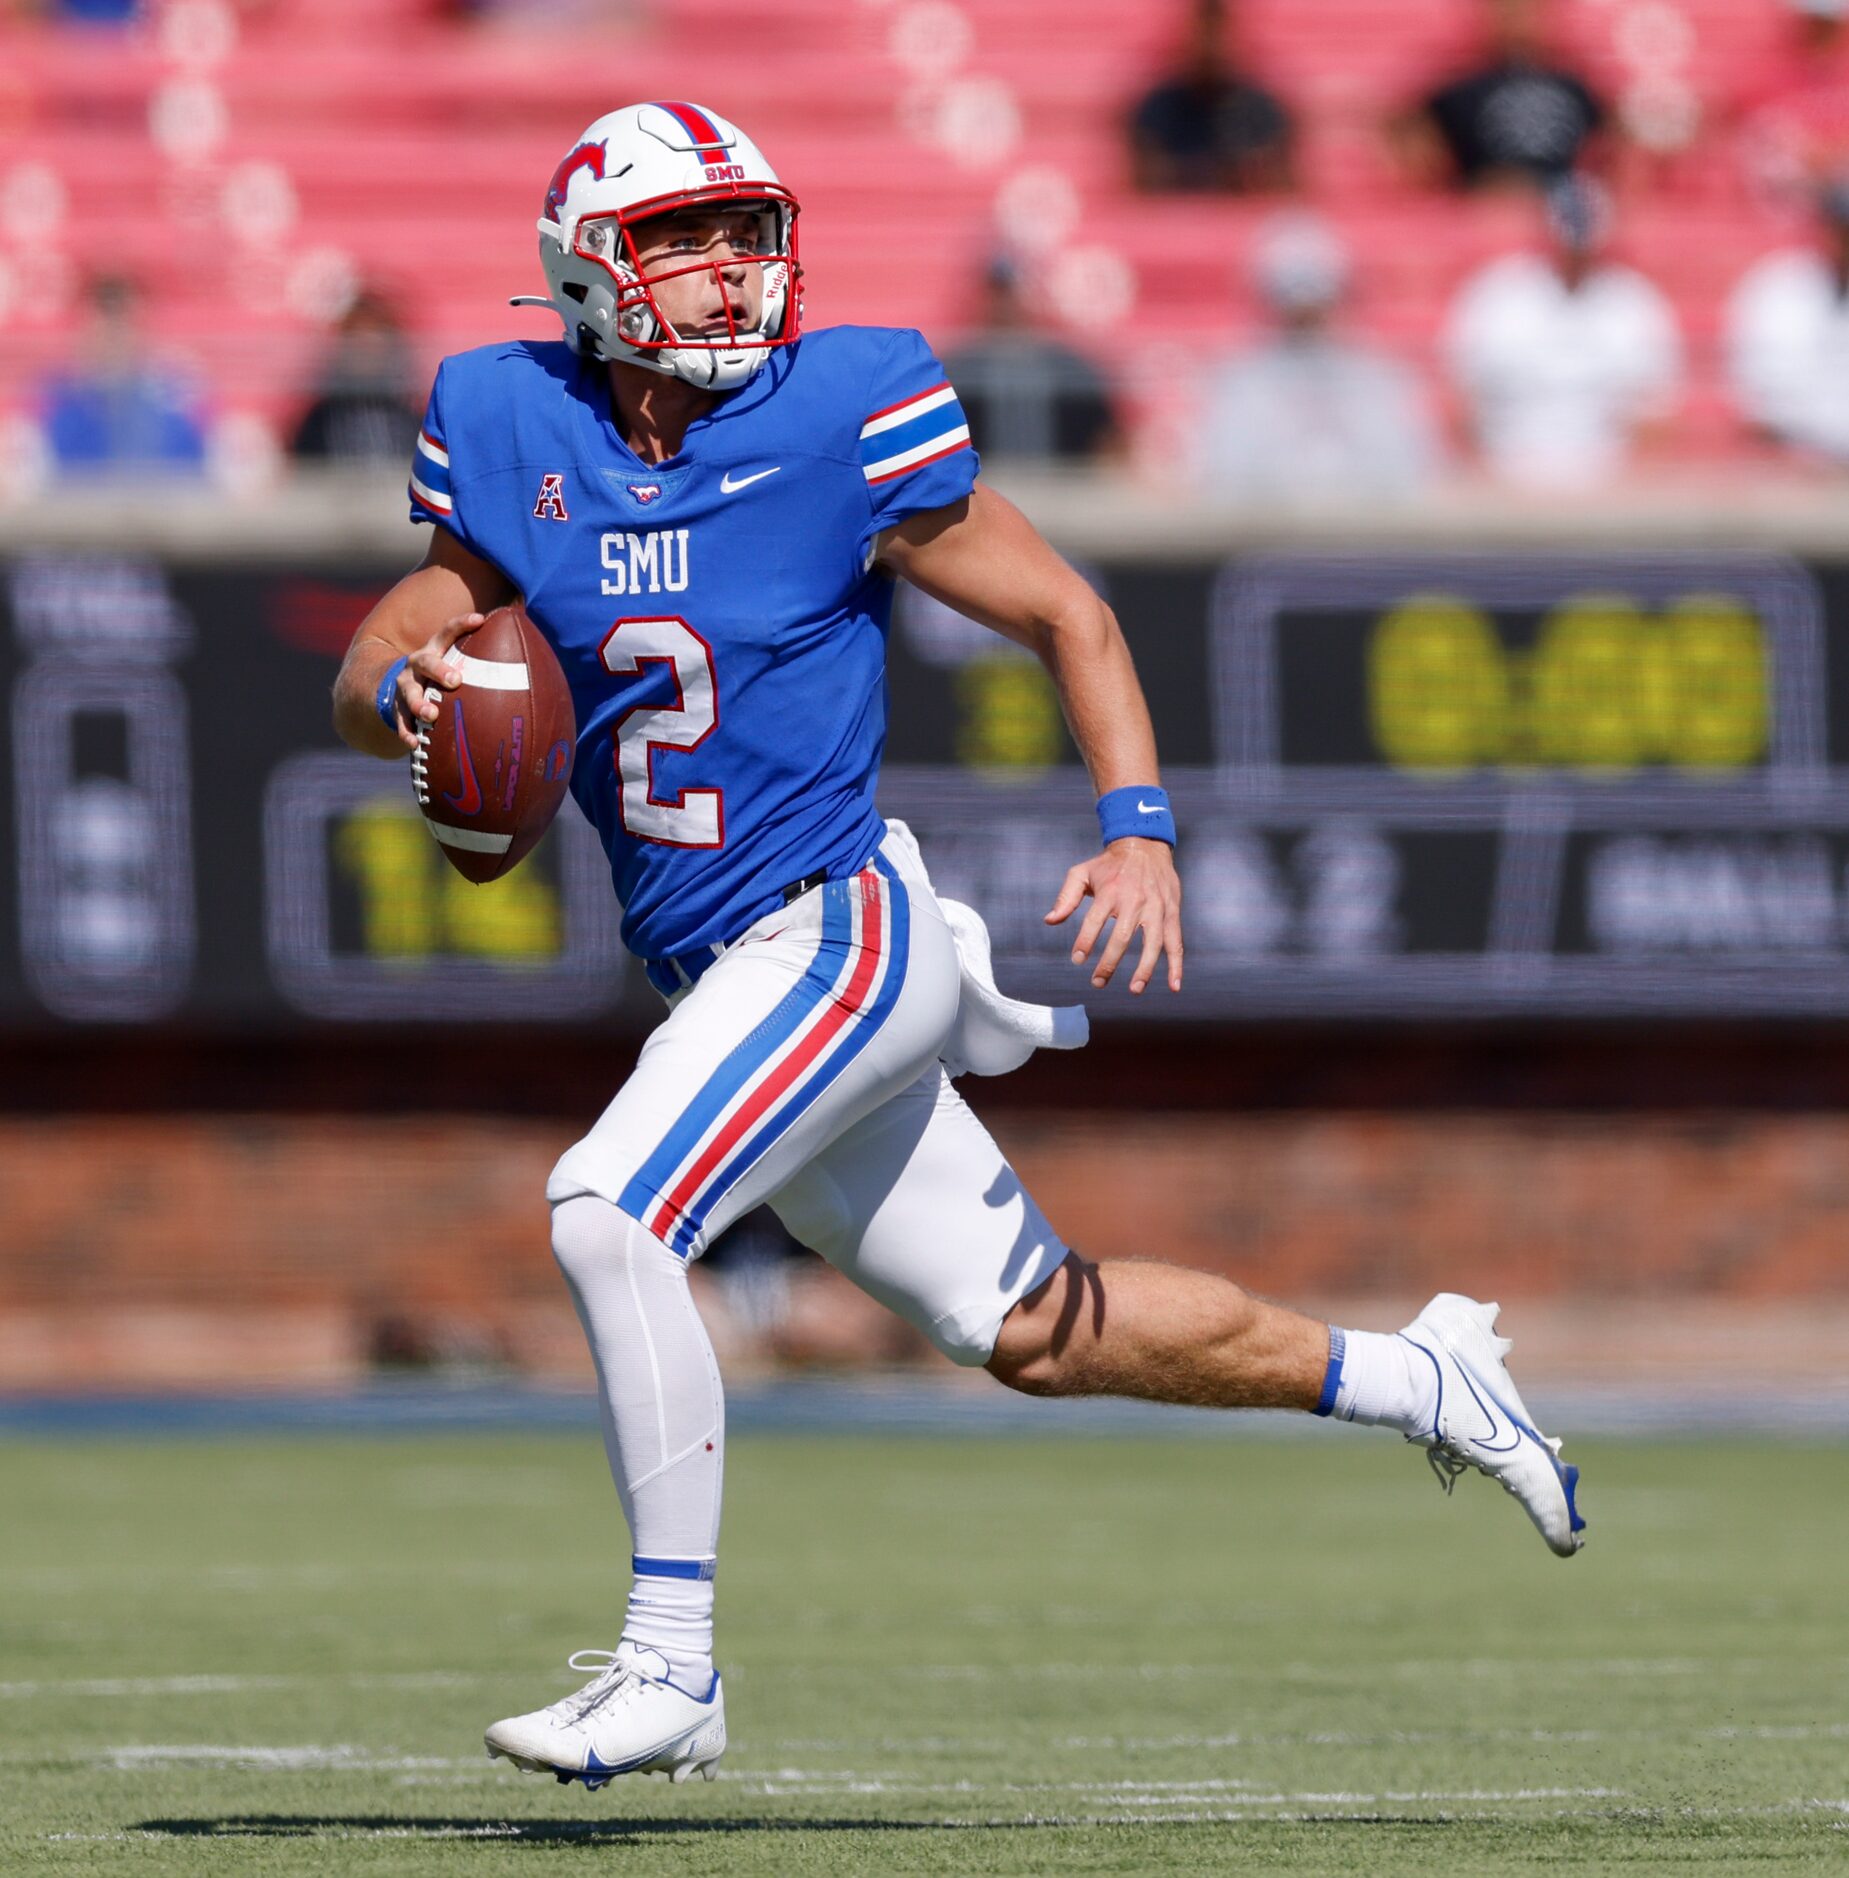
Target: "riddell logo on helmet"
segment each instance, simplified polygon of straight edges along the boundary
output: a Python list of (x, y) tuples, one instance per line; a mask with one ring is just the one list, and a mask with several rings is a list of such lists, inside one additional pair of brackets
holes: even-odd
[(746, 172), (744, 166), (734, 163), (714, 166), (707, 166), (704, 171), (707, 182), (735, 181), (743, 181)]

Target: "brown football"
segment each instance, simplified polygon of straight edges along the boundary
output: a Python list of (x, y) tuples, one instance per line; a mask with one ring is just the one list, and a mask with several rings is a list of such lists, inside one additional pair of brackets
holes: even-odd
[(519, 604), (495, 609), (480, 627), (458, 642), (462, 684), (442, 695), (437, 720), (424, 726), (411, 764), (414, 797), (450, 863), (469, 880), (483, 884), (504, 876), (534, 847), (556, 814), (568, 786), (575, 739), (575, 714), (567, 682), (553, 650)]

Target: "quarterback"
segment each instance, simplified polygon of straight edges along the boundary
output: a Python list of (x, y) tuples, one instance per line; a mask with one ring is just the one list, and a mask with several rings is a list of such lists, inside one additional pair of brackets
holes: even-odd
[(335, 727), (348, 744), (384, 758), (407, 754), (458, 682), (458, 641), (515, 596), (558, 653), (577, 711), (572, 794), (608, 849), (625, 939), (668, 1006), (625, 1085), (550, 1176), (551, 1240), (596, 1362), (608, 1459), (633, 1542), (628, 1606), (617, 1647), (573, 1656), (587, 1686), (487, 1729), (489, 1753), (593, 1787), (632, 1771), (711, 1776), (727, 1742), (712, 1631), (724, 1444), (722, 1384), (687, 1282), (688, 1265), (743, 1212), (768, 1202), (791, 1231), (956, 1361), (1031, 1395), (1115, 1394), (1202, 1405), (1289, 1408), (1392, 1429), (1424, 1448), (1447, 1487), (1468, 1467), (1499, 1480), (1561, 1556), (1581, 1545), (1575, 1472), (1533, 1425), (1506, 1370), (1493, 1307), (1443, 1293), (1398, 1335), (1339, 1329), (1253, 1297), (1223, 1278), (1155, 1262), (1160, 1245), (1068, 1249), (950, 1080), (983, 1054), (966, 1036), (972, 1013), (1035, 1015), (995, 995), (980, 921), (937, 896), (910, 832), (881, 818), (875, 796), (887, 712), (884, 651), (894, 580), (903, 579), (1037, 654), (1051, 674), (1098, 799), (1100, 850), (1068, 868), (1046, 920), (1079, 923), (1069, 948), (1095, 987), (1183, 987), (1175, 832), (1148, 712), (1117, 620), (1008, 502), (982, 484), (955, 390), (916, 331), (803, 327), (796, 199), (737, 126), (689, 102), (623, 108), (593, 122), (554, 171), (538, 226), (548, 305), (564, 321), (563, 341), (502, 343), (444, 360), (413, 458), (412, 515), (434, 525), (428, 553), (361, 624), (335, 684)]

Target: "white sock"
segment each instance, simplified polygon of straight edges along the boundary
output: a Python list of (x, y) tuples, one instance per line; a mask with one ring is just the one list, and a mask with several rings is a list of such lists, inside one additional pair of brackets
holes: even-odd
[(704, 1696), (712, 1671), (714, 1588), (711, 1576), (703, 1579), (652, 1574), (644, 1568), (669, 1562), (638, 1557), (632, 1561), (634, 1574), (621, 1641), (657, 1651), (667, 1660), (672, 1678), (697, 1696)]
[(1318, 1413), (1364, 1425), (1387, 1425), (1407, 1434), (1428, 1431), (1436, 1413), (1437, 1378), (1429, 1358), (1398, 1335), (1332, 1328), (1329, 1364)]
[(678, 1682), (703, 1695), (712, 1672), (713, 1588), (723, 1475), (723, 1394), (716, 1360), (688, 1286), (685, 1262), (613, 1205), (597, 1196), (577, 1195), (553, 1207), (553, 1247), (589, 1341), (598, 1374), (606, 1452), (632, 1537), (634, 1578), (622, 1638), (662, 1652)]

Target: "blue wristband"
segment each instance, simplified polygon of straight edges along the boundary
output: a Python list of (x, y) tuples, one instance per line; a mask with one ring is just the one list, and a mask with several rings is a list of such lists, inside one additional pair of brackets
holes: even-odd
[(396, 731), (399, 727), (397, 708), (397, 680), (408, 664), (408, 657), (400, 657), (384, 673), (377, 692), (375, 701), (378, 714), (388, 730)]
[(1157, 786), (1119, 788), (1098, 799), (1097, 810), (1104, 845), (1125, 837), (1156, 839), (1173, 846), (1177, 838), (1175, 824), (1167, 793)]

